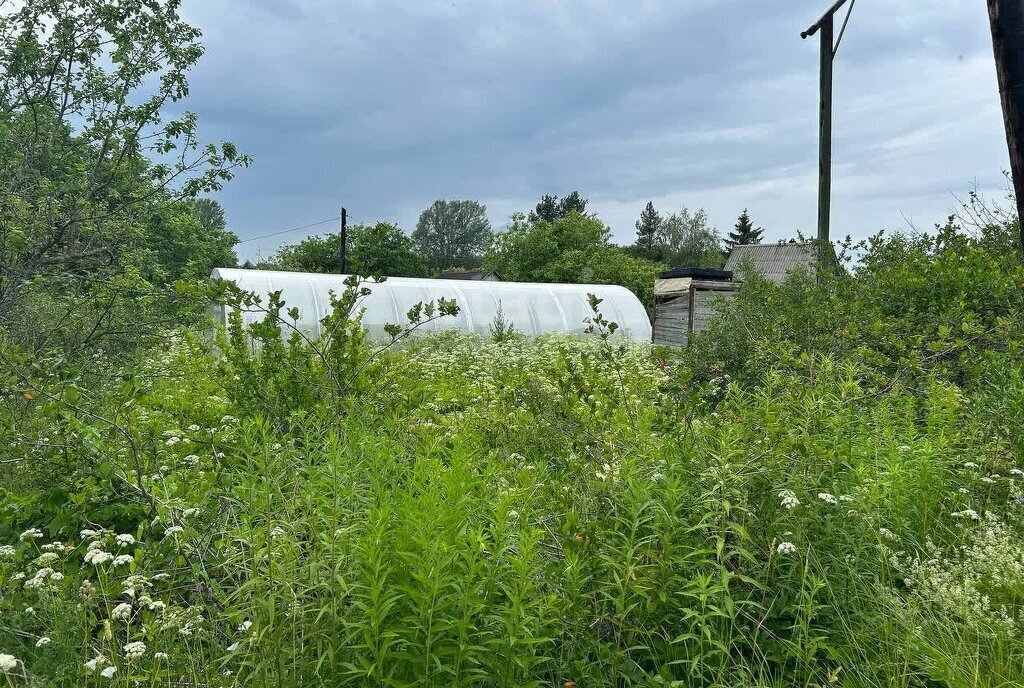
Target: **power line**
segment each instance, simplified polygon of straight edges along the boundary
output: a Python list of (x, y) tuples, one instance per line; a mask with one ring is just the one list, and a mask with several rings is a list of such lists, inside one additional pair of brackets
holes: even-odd
[(241, 240), (237, 243), (241, 244), (280, 235), (313, 227), (329, 223), (337, 222), (339, 216), (334, 216), (323, 220), (307, 224), (302, 226), (277, 231)]

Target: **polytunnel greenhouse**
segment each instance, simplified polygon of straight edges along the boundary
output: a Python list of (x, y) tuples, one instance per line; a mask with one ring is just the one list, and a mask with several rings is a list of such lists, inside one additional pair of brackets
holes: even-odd
[[(406, 324), (408, 312), (413, 306), (442, 298), (455, 300), (460, 310), (455, 317), (444, 317), (427, 324), (425, 330), (457, 329), (487, 336), (500, 306), (505, 321), (513, 324), (517, 332), (529, 335), (548, 333), (583, 334), (586, 327), (584, 319), (592, 315), (587, 294), (593, 294), (603, 300), (599, 308), (603, 316), (619, 325), (618, 333), (636, 341), (650, 341), (652, 332), (650, 321), (643, 305), (632, 292), (622, 286), (470, 281), (390, 277), (381, 284), (370, 280), (365, 284), (372, 292), (360, 302), (365, 309), (363, 323), (373, 338), (383, 337), (385, 324)], [(298, 307), (300, 315), (298, 327), (309, 334), (320, 335), (320, 321), (330, 311), (330, 291), (339, 294), (345, 289), (346, 275), (218, 268), (213, 270), (212, 278), (234, 282), (241, 289), (262, 296), (264, 304), (269, 293), (279, 290), (287, 308)], [(262, 321), (263, 313), (248, 309), (243, 315), (244, 322)], [(215, 315), (220, 322), (226, 324), (230, 306), (219, 306)]]

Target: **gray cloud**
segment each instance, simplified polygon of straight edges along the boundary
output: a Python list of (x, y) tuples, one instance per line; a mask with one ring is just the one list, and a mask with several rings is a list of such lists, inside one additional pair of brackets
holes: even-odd
[[(437, 197), (477, 198), (487, 204), (494, 223), (501, 227), (511, 212), (529, 208), (541, 194), (581, 189), (622, 242), (631, 240), (633, 221), (648, 198), (664, 209), (704, 206), (723, 229), (746, 206), (774, 239), (813, 228), (816, 204), (817, 41), (798, 37), (827, 3), (780, 0), (642, 0), (633, 2), (548, 0), (345, 0), (193, 0), (185, 14), (204, 30), (207, 55), (193, 76), (193, 96), (188, 106), (199, 113), (208, 137), (232, 139), (257, 160), (220, 194), (234, 229), (245, 237), (329, 217), (344, 203), (357, 220), (389, 219), (411, 229), (420, 210)], [(1000, 187), (1006, 158), (984, 5), (968, 0), (860, 0), (836, 64), (834, 232), (859, 236), (902, 224), (904, 215), (926, 227), (942, 218), (956, 193), (976, 182), (984, 191)], [(270, 252), (280, 239), (244, 244), (243, 253)]]

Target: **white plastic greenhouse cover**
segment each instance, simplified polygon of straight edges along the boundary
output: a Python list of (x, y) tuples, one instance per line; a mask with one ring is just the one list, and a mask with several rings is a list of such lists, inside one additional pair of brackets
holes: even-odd
[[(407, 324), (407, 313), (416, 303), (434, 301), (439, 298), (454, 299), (460, 308), (459, 315), (443, 317), (426, 325), (425, 330), (455, 329), (487, 335), (500, 305), (506, 321), (514, 324), (516, 331), (528, 335), (547, 333), (583, 333), (586, 325), (582, 320), (591, 315), (587, 294), (593, 294), (602, 300), (599, 310), (606, 319), (618, 323), (620, 333), (633, 340), (650, 342), (652, 330), (645, 308), (632, 292), (621, 286), (472, 281), (390, 277), (382, 283), (369, 282), (365, 285), (373, 291), (361, 303), (365, 310), (363, 322), (373, 337), (383, 337), (385, 324)], [(265, 296), (279, 289), (286, 308), (296, 307), (300, 310), (299, 329), (319, 336), (321, 329), (320, 320), (328, 313), (330, 306), (329, 291), (339, 295), (345, 288), (345, 275), (217, 268), (212, 271), (212, 278), (231, 281), (244, 290)], [(261, 321), (262, 313), (248, 311), (242, 314), (245, 322)], [(216, 316), (222, 324), (227, 322), (228, 305), (217, 308)]]

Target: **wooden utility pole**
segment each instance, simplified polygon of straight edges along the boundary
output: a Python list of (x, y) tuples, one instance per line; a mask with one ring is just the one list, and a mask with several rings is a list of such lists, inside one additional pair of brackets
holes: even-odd
[(1020, 252), (1024, 257), (1024, 0), (987, 0), (999, 88), (1018, 215), (1018, 222), (1020, 233), (1018, 245)]
[(344, 206), (341, 210), (340, 244), (340, 267), (341, 274), (347, 274), (347, 212)]
[(848, 0), (837, 0), (821, 18), (805, 31), (801, 32), (801, 37), (805, 39), (820, 31), (820, 101), (819, 124), (819, 182), (818, 205), (818, 241), (823, 246), (830, 242), (831, 172), (832, 156), (831, 152), (832, 136), (832, 92), (834, 59), (848, 22), (855, 0), (850, 0), (850, 4), (837, 41), (834, 37), (834, 15)]

